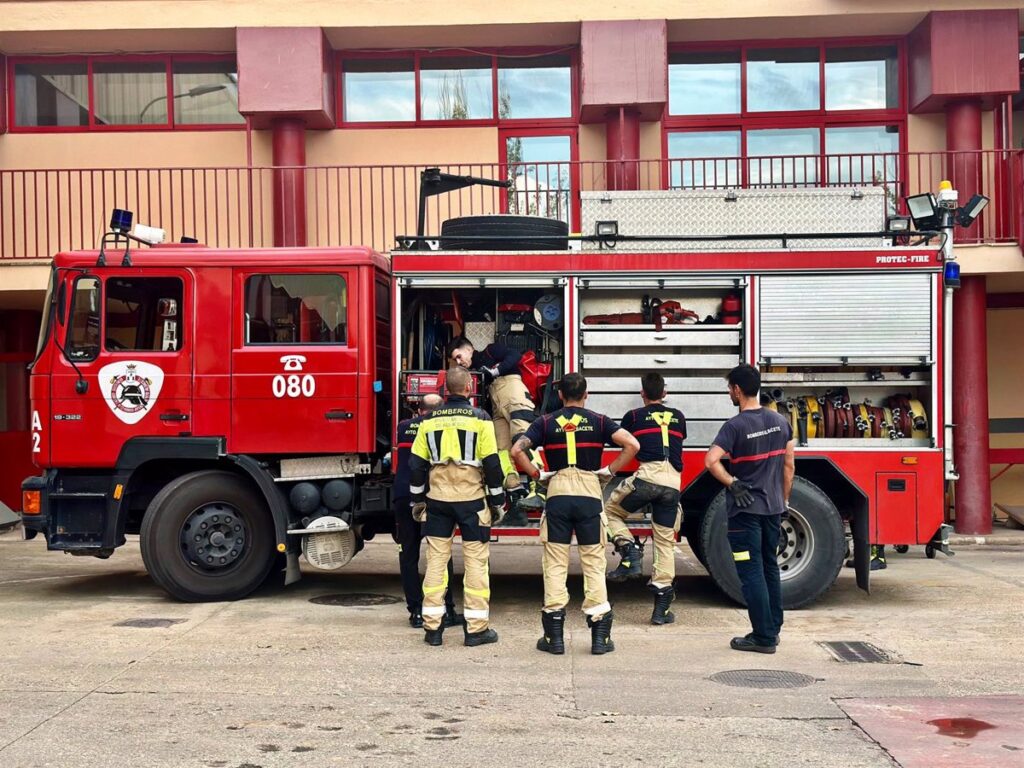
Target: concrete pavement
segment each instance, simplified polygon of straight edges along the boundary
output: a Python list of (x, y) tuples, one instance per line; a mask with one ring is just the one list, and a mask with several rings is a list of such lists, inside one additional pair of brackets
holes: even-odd
[[(856, 589), (849, 571), (814, 608), (788, 614), (779, 652), (772, 657), (729, 651), (728, 638), (746, 631), (745, 613), (719, 596), (684, 543), (678, 549), (681, 595), (675, 606), (676, 625), (649, 627), (650, 598), (641, 584), (612, 585), (617, 652), (600, 658), (589, 655), (589, 633), (577, 608), (583, 584), (574, 565), (568, 655), (554, 658), (532, 648), (539, 633), (540, 551), (535, 543), (503, 543), (492, 547), (493, 624), (502, 636), (499, 644), (468, 650), (454, 631), (439, 650), (424, 646), (421, 633), (407, 627), (403, 602), (359, 608), (312, 604), (309, 599), (338, 592), (401, 596), (394, 545), (380, 538), (335, 575), (311, 572), (293, 588), (270, 587), (238, 603), (190, 605), (174, 602), (148, 581), (134, 541), (106, 561), (70, 558), (9, 534), (0, 537), (0, 767), (91, 766), (209, 766), (215, 768), (341, 765), (513, 764), (519, 766), (896, 766), (882, 735), (874, 738), (845, 713), (844, 701), (928, 696), (939, 709), (951, 697), (1004, 694), (1011, 705), (1024, 688), (1024, 667), (1017, 649), (1024, 634), (1024, 550), (1014, 547), (963, 547), (954, 558), (925, 559), (922, 547), (889, 556), (890, 569), (875, 576), (870, 598)], [(776, 690), (731, 687), (708, 679), (717, 672), (745, 669), (789, 671), (811, 676), (806, 687)], [(818, 643), (837, 640), (867, 640), (906, 664), (839, 663)], [(1006, 758), (993, 766), (1024, 765), (1024, 742), (1013, 730), (993, 731)], [(153, 618), (166, 620), (151, 628), (117, 625)], [(939, 755), (953, 737), (936, 732), (935, 747)]]

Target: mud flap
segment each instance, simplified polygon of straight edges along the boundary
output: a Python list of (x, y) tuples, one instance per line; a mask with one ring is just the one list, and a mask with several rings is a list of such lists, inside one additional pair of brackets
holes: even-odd
[(854, 546), (853, 555), (857, 586), (870, 595), (870, 568), (871, 548), (869, 515), (866, 502), (858, 504), (857, 510), (851, 518), (850, 523)]

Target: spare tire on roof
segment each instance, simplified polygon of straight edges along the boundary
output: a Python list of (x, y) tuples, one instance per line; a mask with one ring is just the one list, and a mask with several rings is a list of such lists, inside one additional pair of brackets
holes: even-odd
[(568, 224), (560, 220), (541, 217), (505, 214), (458, 217), (443, 222), (441, 227), (440, 250), (477, 251), (568, 250)]

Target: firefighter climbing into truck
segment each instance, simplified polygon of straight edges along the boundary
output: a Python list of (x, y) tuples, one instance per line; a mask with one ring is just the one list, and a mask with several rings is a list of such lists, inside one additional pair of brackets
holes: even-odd
[[(579, 192), (581, 235), (570, 239), (566, 221), (490, 213), (442, 222), (440, 237), (402, 236), (389, 258), (366, 248), (225, 249), (169, 244), (130, 250), (122, 222), (104, 237), (99, 250), (56, 253), (30, 386), (33, 459), (41, 472), (23, 482), (24, 535), (43, 536), (50, 550), (105, 559), (137, 534), (146, 568), (155, 582), (181, 601), (244, 598), (269, 577), (293, 584), (307, 567), (337, 572), (378, 535), (393, 532), (392, 478), (398, 421), (414, 416), (423, 395), (441, 391), (447, 344), (465, 336), (476, 352), (494, 344), (520, 352), (519, 374), (538, 417), (560, 407), (556, 385), (570, 372), (586, 376), (589, 408), (616, 421), (644, 404), (636, 384), (639, 372), (657, 370), (686, 421), (679, 533), (720, 589), (739, 604), (744, 600), (727, 538), (725, 493), (700, 459), (735, 408), (722, 390), (722, 376), (741, 362), (758, 366), (772, 405), (796, 427), (796, 474), (778, 553), (785, 609), (812, 604), (835, 583), (850, 545), (857, 584), (869, 589), (871, 546), (920, 544), (929, 555), (948, 550), (943, 502), (946, 483), (953, 481), (950, 304), (956, 267), (947, 225), (914, 234), (882, 228), (886, 189), (868, 188), (740, 190), (730, 199), (713, 190), (672, 190), (647, 193)], [(821, 230), (786, 235), (765, 225), (766, 208), (817, 210)], [(541, 510), (529, 510), (525, 524), (490, 529), (492, 538), (539, 535)], [(630, 534), (644, 542), (653, 536), (649, 508), (639, 508), (623, 521)], [(460, 189), (474, 180), (425, 172), (425, 187)], [(488, 385), (473, 371), (468, 400), (478, 408)], [(637, 467), (632, 463), (608, 484), (607, 493)], [(620, 454), (606, 447), (602, 467)]]

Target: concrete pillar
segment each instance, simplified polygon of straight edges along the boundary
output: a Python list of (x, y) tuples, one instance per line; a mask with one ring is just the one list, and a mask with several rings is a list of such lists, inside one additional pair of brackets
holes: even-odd
[(974, 534), (989, 534), (992, 530), (990, 470), (988, 459), (989, 451), (986, 304), (986, 280), (983, 274), (962, 277), (962, 286), (954, 297), (953, 340), (953, 398), (954, 452), (956, 467), (960, 477), (956, 484), (955, 503), (956, 517), (955, 526), (957, 533)]
[(5, 377), (6, 399), (4, 406), (6, 414), (6, 431), (28, 431), (30, 426), (29, 377), (27, 366), (34, 352), (41, 319), (41, 312), (27, 310), (11, 310), (0, 313), (0, 323), (4, 327), (0, 337), (0, 353), (22, 356), (22, 360), (0, 366), (0, 374)]
[(606, 125), (606, 137), (608, 168), (608, 190), (639, 190), (639, 165), (638, 161), (640, 153), (640, 112), (635, 109), (621, 107), (608, 113)]
[(283, 117), (274, 119), (271, 124), (272, 132), (273, 181), (274, 245), (279, 247), (286, 246), (303, 246), (307, 245), (306, 216), (305, 171), (301, 169), (306, 165), (305, 146), (305, 123), (301, 118)]

